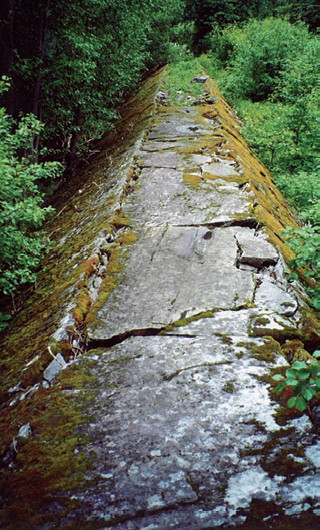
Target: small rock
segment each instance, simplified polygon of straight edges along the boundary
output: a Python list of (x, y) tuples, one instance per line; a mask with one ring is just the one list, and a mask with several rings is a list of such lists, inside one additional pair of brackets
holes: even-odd
[(208, 77), (209, 76), (197, 76), (191, 81), (194, 83), (205, 83), (207, 81)]
[(46, 380), (50, 383), (53, 381), (56, 376), (61, 370), (67, 366), (67, 364), (63, 357), (59, 352), (55, 359), (51, 362), (44, 372), (43, 377)]
[(18, 383), (18, 384), (14, 386), (9, 388), (8, 391), (8, 393), (12, 394), (17, 392), (23, 390), (24, 388), (21, 382)]
[(32, 436), (32, 430), (29, 422), (26, 424), (20, 427), (19, 431), (16, 437), (16, 439), (23, 438), (30, 438), (28, 437)]
[(32, 387), (28, 390), (20, 395), (19, 400), (22, 401), (26, 399), (28, 396), (28, 398), (32, 397), (32, 396), (40, 387), (41, 386), (40, 383), (38, 383)]
[(205, 100), (207, 104), (215, 104), (217, 101), (217, 97), (206, 97)]
[(14, 437), (12, 442), (3, 453), (0, 458), (0, 467), (6, 466), (10, 466), (15, 459), (18, 452), (18, 444), (19, 440), (24, 439), (30, 438), (32, 435), (32, 430), (29, 422), (20, 427), (18, 434)]

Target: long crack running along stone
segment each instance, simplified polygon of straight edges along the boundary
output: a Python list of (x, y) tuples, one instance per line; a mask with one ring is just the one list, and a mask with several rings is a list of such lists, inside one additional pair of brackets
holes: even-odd
[[(116, 530), (145, 530), (223, 528), (318, 528), (320, 519), (318, 435), (308, 416), (282, 408), (269, 391), (272, 372), (284, 371), (291, 360), (309, 358), (316, 347), (318, 324), (301, 286), (289, 283), (284, 272), (292, 255), (281, 236), (283, 228), (296, 223), (267, 170), (255, 158), (239, 134), (239, 124), (209, 77), (203, 78), (203, 96), (188, 107), (170, 107), (161, 84), (164, 70), (150, 78), (120, 112), (123, 118), (98, 146), (100, 150), (79, 177), (80, 194), (72, 194), (72, 201), (62, 205), (49, 230), (57, 241), (33, 295), (17, 316), (15, 329), (7, 334), (2, 344), (4, 404), (1, 409), (2, 453), (0, 517), (4, 528), (112, 528)], [(70, 362), (50, 376), (48, 345), (56, 357)], [(28, 426), (27, 436), (21, 436), (21, 426)]]

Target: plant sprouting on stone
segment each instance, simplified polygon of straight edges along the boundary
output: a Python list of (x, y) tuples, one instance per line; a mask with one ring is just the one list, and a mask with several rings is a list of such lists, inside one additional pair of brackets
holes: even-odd
[(287, 404), (289, 408), (295, 408), (302, 412), (306, 410), (310, 401), (320, 392), (320, 359), (320, 350), (316, 350), (313, 354), (314, 359), (309, 362), (299, 361), (295, 361), (290, 368), (287, 369), (285, 375), (277, 374), (272, 377), (274, 381), (279, 383), (275, 391), (280, 394), (288, 387), (293, 390), (293, 396), (288, 399)]

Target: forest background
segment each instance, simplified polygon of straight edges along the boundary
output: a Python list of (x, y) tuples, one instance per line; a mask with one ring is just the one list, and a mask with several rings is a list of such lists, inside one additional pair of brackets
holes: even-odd
[[(319, 23), (319, 6), (312, 0), (84, 0), (9, 0), (0, 6), (1, 40), (0, 129), (0, 298), (13, 297), (26, 284), (34, 283), (41, 258), (50, 248), (50, 242), (41, 230), (44, 220), (54, 211), (49, 205), (49, 197), (64, 180), (72, 177), (74, 162), (89, 153), (93, 142), (112, 127), (117, 117), (117, 106), (135, 89), (142, 75), (163, 64), (170, 63), (168, 89), (174, 94), (185, 82), (185, 71), (192, 68), (197, 74), (203, 66), (217, 83), (222, 92), (241, 118), (244, 136), (258, 156), (272, 172), (277, 184), (299, 216), (301, 226), (299, 230), (288, 227), (285, 236), (297, 255), (291, 265), (295, 268), (303, 267), (309, 279), (307, 288), (316, 308), (320, 308), (319, 282), (320, 278), (320, 215), (319, 148), (319, 112), (318, 101), (319, 39), (316, 33)], [(0, 326), (5, 327), (11, 315), (0, 313)]]

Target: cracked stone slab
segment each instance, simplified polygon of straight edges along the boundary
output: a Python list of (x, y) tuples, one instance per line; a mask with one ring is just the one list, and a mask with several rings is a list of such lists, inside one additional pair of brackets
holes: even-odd
[(98, 313), (96, 322), (89, 326), (88, 333), (90, 342), (108, 340), (115, 336), (142, 329), (161, 328), (187, 315), (197, 314), (216, 308), (231, 309), (251, 303), (255, 287), (252, 272), (238, 270), (236, 264), (238, 247), (234, 236), (235, 227), (209, 229), (202, 227), (157, 227), (148, 230), (131, 249), (121, 282)]
[[(279, 258), (278, 252), (271, 244), (267, 242), (265, 236), (260, 232), (256, 233), (256, 230), (250, 230), (239, 227), (235, 235), (241, 252), (238, 262), (239, 264), (248, 265), (258, 268), (258, 269), (264, 266), (274, 265), (278, 262)], [(272, 298), (273, 294), (269, 297)]]
[(139, 162), (139, 166), (142, 168), (152, 167), (159, 168), (170, 168), (174, 169), (179, 168), (187, 169), (188, 167), (192, 167), (204, 165), (211, 160), (210, 156), (195, 154), (180, 154), (173, 149), (174, 146), (171, 147), (171, 152), (167, 151), (161, 152), (152, 152), (146, 153), (140, 152)]
[(148, 134), (148, 140), (166, 140), (174, 138), (178, 139), (183, 138), (202, 137), (211, 134), (214, 129), (210, 123), (205, 124), (205, 123), (202, 119), (202, 122), (196, 114), (190, 114), (190, 113), (180, 114), (174, 114), (162, 118), (162, 122), (156, 125)]
[(204, 174), (213, 175), (219, 177), (223, 177), (236, 176), (240, 174), (236, 170), (233, 164), (226, 161), (226, 162), (213, 163), (209, 164), (204, 164), (203, 168), (203, 172)]
[(183, 140), (161, 141), (157, 141), (155, 140), (144, 143), (141, 147), (140, 153), (139, 154), (140, 156), (144, 156), (146, 152), (158, 152), (170, 150), (175, 149), (180, 147), (184, 147), (189, 144), (189, 141), (186, 145), (186, 141), (182, 139)]
[[(149, 528), (198, 528), (227, 524), (239, 525), (249, 510), (252, 499), (262, 499), (283, 505), (286, 510), (298, 510), (309, 494), (316, 506), (320, 507), (315, 488), (304, 491), (302, 485), (307, 484), (316, 471), (317, 463), (303, 456), (306, 476), (300, 477), (288, 487), (284, 476), (280, 472), (271, 479), (264, 467), (264, 444), (275, 438), (274, 449), (280, 448), (276, 437), (285, 436), (285, 432), (275, 421), (273, 416), (277, 407), (270, 400), (267, 385), (260, 378), (270, 371), (270, 363), (252, 357), (249, 345), (242, 345), (242, 355), (235, 355), (234, 345), (223, 342), (222, 337), (209, 335), (213, 319), (202, 320), (203, 333), (191, 338), (171, 336), (134, 337), (109, 349), (88, 352), (95, 360), (90, 369), (95, 377), (94, 417), (89, 425), (83, 427), (90, 440), (88, 448), (94, 464), (88, 472), (86, 491), (74, 491), (74, 498), (89, 507), (89, 520), (101, 520), (119, 530)], [(301, 432), (289, 429), (286, 448), (294, 447), (301, 441)], [(246, 336), (245, 323), (249, 316), (247, 312), (237, 332)], [(215, 329), (221, 329), (218, 324), (224, 323), (221, 311), (214, 325)], [(231, 331), (231, 313), (226, 318), (228, 331)], [(311, 431), (307, 424), (305, 432)]]
[(147, 154), (149, 155), (140, 158), (139, 163), (140, 167), (151, 167), (170, 168), (175, 169), (179, 167), (183, 167), (185, 163), (182, 156), (181, 156), (176, 152), (167, 152), (161, 153), (158, 152), (154, 153), (155, 152)]
[(238, 309), (237, 311), (229, 310), (215, 311), (212, 316), (205, 317), (198, 320), (195, 320), (183, 326), (176, 327), (168, 333), (195, 336), (221, 336), (228, 337), (235, 347), (238, 341), (247, 340), (248, 336), (248, 331), (251, 320), (256, 314), (256, 308), (251, 308), (249, 309)]
[(153, 226), (161, 223), (182, 224), (200, 224), (213, 222), (222, 216), (226, 221), (236, 218), (240, 215), (244, 216), (249, 214), (250, 205), (247, 199), (247, 194), (236, 186), (222, 187), (220, 181), (218, 186), (209, 181), (200, 181), (196, 190), (185, 181), (183, 172), (169, 168), (143, 168), (139, 178), (139, 186), (134, 193), (128, 196), (122, 208), (124, 214), (129, 216), (135, 224), (142, 224), (146, 226)]

